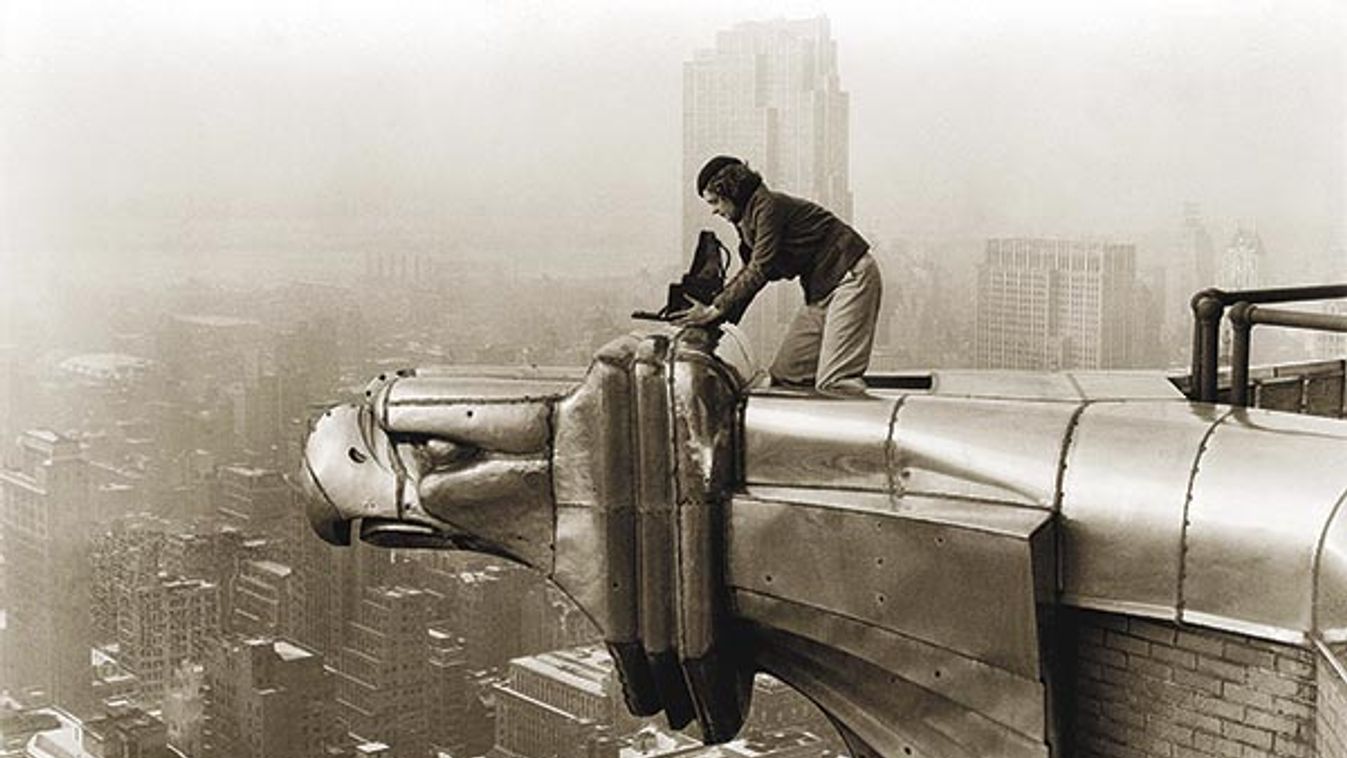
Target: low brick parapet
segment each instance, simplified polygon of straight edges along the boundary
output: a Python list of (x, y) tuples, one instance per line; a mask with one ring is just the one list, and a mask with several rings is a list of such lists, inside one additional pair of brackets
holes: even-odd
[(1329, 694), (1340, 702), (1325, 707), (1317, 655), (1311, 650), (1241, 635), (1154, 620), (1073, 609), (1062, 616), (1062, 636), (1071, 670), (1065, 717), (1075, 756), (1108, 758), (1263, 758), (1306, 758), (1316, 755), (1347, 755), (1343, 752), (1328, 752), (1316, 746), (1317, 725), (1327, 719), (1336, 726), (1347, 720), (1341, 700), (1347, 692), (1339, 681)]

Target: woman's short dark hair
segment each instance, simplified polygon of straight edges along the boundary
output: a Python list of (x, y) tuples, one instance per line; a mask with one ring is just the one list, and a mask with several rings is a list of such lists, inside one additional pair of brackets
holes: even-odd
[(706, 185), (706, 189), (721, 197), (729, 199), (740, 207), (747, 202), (747, 198), (762, 182), (761, 176), (744, 163), (732, 163), (723, 167), (710, 178)]

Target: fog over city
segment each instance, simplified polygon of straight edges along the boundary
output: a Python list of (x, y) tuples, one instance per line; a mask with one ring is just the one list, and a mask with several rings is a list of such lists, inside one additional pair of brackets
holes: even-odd
[(1236, 223), (1259, 229), (1281, 281), (1342, 275), (1344, 172), (1344, 9), (1339, 2), (894, 3), (746, 2), (402, 2), (393, 7), (364, 3), (167, 2), (117, 3), (7, 1), (0, 26), (0, 193), (6, 296), (28, 276), (79, 266), (143, 278), (351, 268), (364, 249), (427, 251), (450, 265), (503, 264), (518, 272), (622, 272), (678, 258), (681, 181), (682, 65), (735, 21), (827, 14), (836, 43), (842, 87), (851, 96), (851, 168), (857, 226), (871, 236), (1093, 235), (1136, 240), (1146, 261), (1164, 254), (1146, 243), (1174, 230), (1184, 202), (1198, 202), (1221, 239)]
[[(162, 758), (654, 758), (840, 758), (856, 724), (778, 669), (689, 639), (806, 634), (726, 610), (728, 547), (738, 545), (761, 595), (809, 607), (856, 601), (814, 631), (884, 648), (863, 666), (911, 665), (911, 673), (874, 678), (876, 697), (964, 728), (1009, 730), (1043, 756), (1048, 702), (1037, 662), (977, 657), (993, 648), (1038, 656), (1027, 629), (1048, 585), (1047, 523), (1071, 506), (1149, 539), (1103, 491), (1160, 497), (1148, 465), (1188, 490), (1140, 514), (1210, 541), (1247, 529), (1233, 483), (1193, 491), (1247, 438), (1253, 464), (1327, 472), (1341, 432), (1272, 410), (1343, 419), (1347, 300), (1307, 303), (1294, 317), (1325, 332), (1263, 329), (1247, 354), (1213, 329), (1196, 340), (1208, 360), (1193, 362), (1193, 293), (1347, 281), (1347, 10), (1342, 0), (956, 0), (949, 2), (617, 0), (0, 0), (0, 757), (141, 755)], [(1221, 628), (1222, 639), (1135, 625), (1102, 605), (1079, 648), (1107, 663), (1159, 650), (1126, 676), (1162, 672), (1205, 720), (1092, 707), (1172, 755), (1219, 735), (1284, 755), (1310, 755), (1317, 675), (1307, 650), (1257, 647), (1270, 619)], [(700, 167), (719, 152), (745, 156), (773, 193), (732, 160), (707, 173), (715, 207), (791, 208), (778, 245), (803, 284), (776, 282), (761, 292), (717, 280), (682, 332), (633, 319), (633, 311), (669, 310), (703, 227), (734, 249), (741, 238), (693, 189)], [(788, 499), (732, 527), (725, 514), (751, 481)], [(1245, 393), (1276, 423), (1254, 424), (1200, 404)], [(994, 576), (974, 624), (945, 596)], [(702, 331), (753, 299), (745, 320), (704, 345)], [(1150, 571), (1125, 534), (1105, 547)], [(789, 388), (758, 391), (763, 367), (784, 341), (770, 379)], [(1293, 450), (1271, 458), (1277, 433), (1300, 428)], [(1241, 353), (1254, 365), (1247, 377), (1216, 366)], [(790, 595), (796, 567), (819, 599)], [(973, 649), (942, 635), (969, 622)], [(1186, 532), (1162, 551), (1187, 561)], [(1066, 497), (1079, 478), (1098, 505)], [(1127, 707), (1171, 704), (1146, 692)], [(847, 666), (816, 663), (853, 686)], [(776, 549), (789, 567), (754, 563)], [(1170, 608), (1126, 598), (1116, 608)]]

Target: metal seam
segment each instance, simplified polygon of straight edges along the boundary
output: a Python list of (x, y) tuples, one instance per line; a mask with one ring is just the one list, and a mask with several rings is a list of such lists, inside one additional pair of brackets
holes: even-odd
[(767, 598), (777, 602), (811, 609), (823, 614), (835, 616), (863, 626), (876, 629), (944, 652), (949, 653), (997, 670), (1018, 678), (1028, 680), (1029, 677), (998, 664), (986, 660), (970, 652), (960, 651), (942, 644), (925, 639), (904, 631), (895, 629), (876, 622), (833, 609), (827, 608), (751, 587), (733, 586), (732, 591)]
[(1061, 444), (1061, 448), (1054, 485), (1053, 501), (1051, 509), (1054, 513), (1060, 512), (1061, 505), (1064, 498), (1063, 488), (1069, 455), (1080, 419), (1086, 409), (1097, 401), (1084, 399), (1071, 415), (1064, 430)]
[[(521, 405), (534, 404), (540, 402), (551, 402), (569, 396), (570, 392), (566, 393), (504, 398), (485, 398), (458, 396), (446, 398), (425, 399), (409, 398), (395, 400), (390, 397), (384, 403), (385, 409), (391, 408), (410, 408), (463, 405)], [(574, 386), (580, 386), (583, 382), (579, 382)]]
[(1347, 669), (1342, 662), (1340, 662), (1324, 640), (1319, 635), (1311, 635), (1310, 639), (1312, 646), (1316, 649), (1319, 654), (1328, 664), (1340, 681), (1347, 682)]
[(1311, 633), (1316, 635), (1319, 631), (1319, 606), (1321, 559), (1328, 533), (1347, 499), (1347, 489), (1343, 490), (1326, 520), (1317, 542), (1312, 564), (1311, 583)]
[[(1049, 508), (1050, 512), (1056, 516), (1059, 523), (1061, 510), (1064, 499), (1064, 485), (1069, 455), (1075, 440), (1075, 433), (1084, 412), (1094, 401), (1085, 399), (1072, 413), (1064, 430), (1054, 486), (1053, 501)], [(1053, 593), (1057, 596), (1065, 585), (1065, 551), (1064, 547), (1065, 529), (1055, 528), (1052, 535), (1054, 556), (1053, 561), (1054, 582)], [(1072, 378), (1072, 383), (1079, 389)]]
[(904, 394), (898, 397), (890, 414), (885, 443), (885, 456), (886, 472), (889, 488), (889, 496), (892, 503), (896, 506), (903, 494), (899, 489), (898, 460), (898, 448), (895, 436), (897, 416), (909, 395)]
[[(1032, 533), (1041, 528), (1042, 522), (1026, 536), (991, 526), (938, 519), (915, 510), (895, 511), (885, 512), (852, 508), (830, 503), (806, 502), (741, 494), (731, 499), (731, 503), (737, 499), (765, 505), (786, 506), (802, 510), (809, 509), (852, 515), (880, 517), (959, 529), (1013, 539), (1021, 539), (1027, 542)], [(998, 504), (1037, 514), (1049, 514), (1043, 509), (1026, 507), (1010, 504), (998, 503)]]
[(627, 412), (624, 427), (627, 448), (626, 453), (627, 469), (629, 473), (626, 499), (631, 505), (630, 512), (629, 533), (625, 535), (632, 545), (629, 569), (630, 574), (624, 580), (630, 588), (632, 599), (628, 605), (632, 611), (632, 626), (634, 639), (644, 648), (641, 632), (641, 618), (642, 598), (646, 591), (643, 586), (641, 566), (642, 560), (640, 498), (642, 472), (640, 462), (640, 436), (638, 424), (636, 363), (633, 350), (631, 358), (618, 367), (626, 381), (625, 401)]
[[(670, 487), (672, 546), (672, 576), (673, 594), (671, 625), (672, 629), (671, 650), (680, 662), (684, 656), (682, 646), (686, 632), (682, 598), (683, 590), (683, 544), (684, 538), (681, 515), (683, 501), (680, 489), (678, 445), (677, 436), (678, 431), (675, 392), (675, 373), (678, 350), (685, 330), (679, 329), (669, 342), (667, 353), (663, 359), (665, 394), (664, 400), (667, 429), (668, 476)], [(694, 701), (694, 710), (698, 710)]]
[(1078, 400), (1088, 401), (1090, 398), (1081, 386), (1073, 373), (1064, 373), (1064, 376), (1078, 394)]
[[(553, 400), (547, 402), (547, 411), (545, 415), (547, 426), (547, 447), (546, 454), (548, 479), (551, 489), (552, 511), (552, 537), (551, 541), (552, 565), (546, 575), (555, 581), (557, 562), (557, 555), (560, 512), (560, 505), (557, 490), (557, 478), (555, 474), (556, 437), (558, 429), (557, 418), (559, 411), (559, 403)], [(592, 616), (586, 611), (586, 616), (593, 620)]]
[(1175, 621), (1182, 624), (1186, 603), (1184, 588), (1186, 583), (1188, 543), (1190, 520), (1190, 508), (1193, 497), (1193, 490), (1202, 459), (1207, 451), (1209, 442), (1215, 431), (1235, 410), (1230, 407), (1208, 427), (1200, 441), (1190, 470), (1184, 498), (1183, 517), (1179, 548), (1175, 612)]

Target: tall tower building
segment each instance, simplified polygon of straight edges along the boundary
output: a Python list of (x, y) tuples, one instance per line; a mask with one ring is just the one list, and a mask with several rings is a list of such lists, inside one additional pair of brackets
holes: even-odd
[(979, 269), (976, 347), (977, 367), (1041, 370), (1124, 368), (1130, 366), (1134, 323), (1135, 249), (1133, 245), (1064, 240), (1016, 239), (989, 239), (985, 258)]
[(351, 623), (350, 644), (343, 648), (337, 674), (337, 719), (347, 730), (366, 740), (377, 740), (390, 746), (389, 758), (423, 758), (429, 749), (428, 704), (430, 641), (427, 632), (430, 595), (419, 590), (402, 587), (372, 587), (367, 590), (359, 611), (359, 621)]
[(6, 625), (0, 687), (16, 694), (33, 690), (44, 692), (53, 702), (72, 712), (82, 712), (92, 704), (92, 630), (89, 521), (87, 513), (91, 496), (87, 464), (76, 441), (46, 430), (25, 432), (20, 438), (14, 467), (0, 469), (0, 552), (4, 557)]
[(1218, 276), (1218, 283), (1221, 288), (1227, 290), (1240, 290), (1260, 287), (1262, 280), (1262, 269), (1265, 253), (1261, 239), (1255, 230), (1239, 227), (1235, 233), (1221, 258)]
[[(713, 225), (706, 203), (695, 195), (695, 177), (705, 161), (716, 154), (738, 155), (761, 173), (770, 187), (817, 202), (845, 220), (852, 219), (852, 195), (849, 183), (849, 95), (840, 88), (836, 48), (826, 16), (811, 19), (744, 22), (717, 34), (714, 47), (698, 51), (684, 66), (683, 189), (683, 252), (689, 256), (700, 229)], [(796, 288), (779, 287), (759, 295), (743, 324), (761, 361), (769, 357), (802, 297)], [(726, 240), (733, 251), (734, 240)]]

